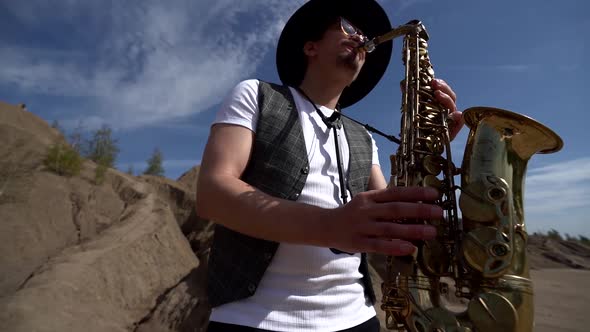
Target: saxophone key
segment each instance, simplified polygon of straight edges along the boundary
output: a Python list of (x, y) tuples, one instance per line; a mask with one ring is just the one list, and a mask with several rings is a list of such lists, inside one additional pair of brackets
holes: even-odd
[(434, 95), (432, 91), (432, 89), (427, 89), (428, 86), (421, 86), (419, 90), (418, 89), (418, 93), (420, 97), (425, 99), (424, 101), (432, 100), (435, 98)]
[(477, 331), (487, 332), (498, 331), (516, 331), (516, 328), (518, 320), (517, 312), (513, 304), (505, 297), (496, 293), (489, 292), (480, 294), (469, 302), (467, 312)]
[(431, 187), (441, 191), (444, 189), (444, 185), (442, 181), (435, 176), (433, 175), (427, 175), (423, 178), (422, 185), (425, 187)]
[(435, 176), (441, 173), (441, 172), (446, 161), (443, 157), (430, 155), (425, 157), (424, 156), (422, 163), (423, 169), (428, 173)]
[(423, 144), (424, 143), (427, 150), (437, 155), (443, 154), (444, 150), (444, 145), (441, 140), (438, 136), (430, 135), (422, 140)]
[(430, 240), (425, 242), (420, 251), (419, 256), (419, 262), (426, 275), (434, 277), (438, 277), (447, 276), (451, 265), (450, 256), (447, 249), (443, 243), (437, 240)]

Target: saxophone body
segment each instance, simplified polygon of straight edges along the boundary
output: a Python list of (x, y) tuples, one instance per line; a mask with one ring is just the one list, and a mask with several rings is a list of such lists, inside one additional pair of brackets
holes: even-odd
[[(403, 59), (405, 66), (405, 78), (402, 82), (402, 94), (400, 147), (392, 157), (390, 186), (428, 186), (437, 188), (441, 194), (436, 203), (444, 209), (444, 220), (404, 220), (399, 222), (431, 224), (437, 228), (437, 239), (415, 243), (418, 249), (414, 255), (405, 257), (387, 257), (385, 281), (382, 286), (383, 297), (381, 307), (386, 313), (386, 327), (391, 330), (421, 332), (482, 331), (533, 331), (533, 286), (530, 278), (526, 250), (527, 236), (523, 206), (524, 179), (528, 160), (533, 154), (557, 152), (564, 144), (553, 131), (532, 119), (506, 110), (484, 107), (470, 108), (463, 113), (466, 124), (470, 129), (461, 169), (456, 168), (452, 160), (450, 145), (448, 112), (435, 99), (430, 84), (435, 75), (427, 50), (428, 33), (420, 21), (412, 21), (368, 42), (365, 49), (369, 52), (379, 44), (399, 36), (404, 36)], [(460, 175), (461, 186), (454, 185), (454, 177)], [(456, 196), (457, 189), (461, 192), (459, 200)]]

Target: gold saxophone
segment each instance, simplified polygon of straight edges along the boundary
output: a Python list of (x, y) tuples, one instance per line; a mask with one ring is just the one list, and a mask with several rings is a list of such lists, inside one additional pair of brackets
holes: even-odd
[[(528, 160), (534, 153), (551, 153), (560, 150), (563, 145), (561, 138), (548, 128), (532, 119), (509, 111), (486, 107), (476, 107), (465, 110), (463, 116), (470, 131), (461, 168), (457, 170), (451, 158), (448, 112), (435, 99), (430, 84), (435, 74), (427, 50), (428, 33), (420, 21), (412, 21), (366, 43), (361, 47), (370, 52), (379, 44), (403, 35), (403, 59), (405, 66), (401, 113), (401, 142), (396, 154), (391, 156), (392, 177), (389, 185), (402, 186), (425, 186), (436, 187), (442, 196), (435, 202), (445, 210), (445, 219), (438, 221), (401, 221), (406, 222), (430, 224), (437, 228), (438, 234), (435, 240), (416, 243), (418, 249), (416, 255), (405, 257), (387, 257), (385, 281), (382, 286), (383, 296), (381, 308), (386, 312), (386, 328), (401, 331), (432, 332), (471, 331), (533, 331), (533, 286), (530, 278), (526, 250), (527, 237), (523, 208), (524, 177)], [(447, 298), (453, 295), (465, 304), (451, 303)], [(454, 176), (461, 174), (461, 186), (454, 185)], [(458, 188), (462, 194), (457, 204), (456, 193)], [(460, 219), (457, 205), (463, 214)]]

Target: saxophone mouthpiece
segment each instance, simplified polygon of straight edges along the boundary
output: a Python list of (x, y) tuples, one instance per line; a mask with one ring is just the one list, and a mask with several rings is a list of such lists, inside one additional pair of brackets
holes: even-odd
[(356, 48), (359, 50), (365, 51), (365, 52), (369, 53), (373, 52), (376, 48), (377, 44), (375, 42), (375, 38), (371, 40), (364, 43), (358, 47)]

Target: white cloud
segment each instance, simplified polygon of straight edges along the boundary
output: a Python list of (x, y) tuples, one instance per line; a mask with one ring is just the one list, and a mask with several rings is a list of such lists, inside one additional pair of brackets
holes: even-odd
[[(201, 112), (219, 102), (234, 84), (254, 73), (266, 53), (273, 51), (282, 26), (289, 16), (303, 1), (260, 0), (148, 1), (132, 4), (125, 2), (112, 4), (110, 8), (90, 5), (86, 2), (70, 0), (52, 7), (47, 1), (23, 2), (12, 8), (12, 13), (21, 20), (22, 25), (34, 30), (51, 29), (56, 16), (62, 27), (71, 24), (87, 32), (76, 31), (64, 38), (80, 38), (76, 44), (68, 44), (71, 50), (58, 46), (39, 48), (23, 48), (16, 44), (0, 47), (0, 84), (15, 86), (26, 93), (83, 98), (84, 115), (93, 118), (85, 123), (94, 123), (101, 119), (116, 128), (144, 126)], [(92, 12), (100, 13), (101, 20), (81, 21)], [(80, 116), (76, 109), (66, 109), (69, 117)], [(79, 122), (76, 117), (69, 122)]]
[(552, 229), (556, 229), (563, 233), (590, 235), (589, 214), (590, 216), (590, 158), (579, 158), (529, 170), (526, 177), (525, 212), (528, 226), (533, 230), (546, 231)]
[(530, 211), (538, 213), (553, 212), (560, 211), (567, 214), (568, 210), (574, 208), (586, 208), (590, 213), (590, 158), (581, 158), (579, 159), (571, 160), (552, 165), (530, 170), (526, 179), (527, 191), (526, 200)]

